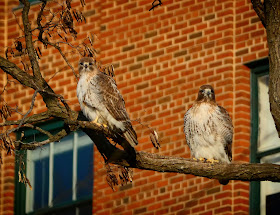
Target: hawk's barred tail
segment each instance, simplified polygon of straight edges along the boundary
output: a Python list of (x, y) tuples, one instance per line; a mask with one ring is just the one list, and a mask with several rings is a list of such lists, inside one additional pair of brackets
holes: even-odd
[(135, 131), (134, 130), (131, 125), (130, 125), (123, 134), (128, 143), (133, 147), (135, 147), (138, 143), (137, 139), (137, 135)]

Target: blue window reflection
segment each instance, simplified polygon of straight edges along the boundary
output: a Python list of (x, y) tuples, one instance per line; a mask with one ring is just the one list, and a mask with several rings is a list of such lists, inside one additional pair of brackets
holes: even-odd
[(49, 158), (45, 158), (43, 159), (34, 161), (34, 169), (35, 173), (34, 184), (34, 207), (35, 211), (37, 209), (48, 207), (48, 200), (49, 180)]

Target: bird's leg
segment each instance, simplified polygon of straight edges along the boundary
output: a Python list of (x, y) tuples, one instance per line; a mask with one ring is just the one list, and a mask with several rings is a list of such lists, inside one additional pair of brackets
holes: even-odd
[(202, 157), (201, 158), (200, 156), (199, 161), (205, 162), (207, 159)]
[(219, 163), (220, 161), (219, 160), (211, 159), (206, 159), (207, 164), (208, 163), (213, 163), (211, 164), (215, 163)]
[(98, 117), (99, 119), (98, 115), (95, 119), (96, 120), (94, 120), (89, 123), (93, 123), (99, 126), (100, 128), (102, 126), (106, 128), (109, 127), (105, 124), (102, 124), (98, 123)]
[(201, 158), (196, 159), (198, 158), (193, 157), (192, 159), (196, 161), (201, 161), (206, 162), (207, 159), (205, 158), (199, 157)]

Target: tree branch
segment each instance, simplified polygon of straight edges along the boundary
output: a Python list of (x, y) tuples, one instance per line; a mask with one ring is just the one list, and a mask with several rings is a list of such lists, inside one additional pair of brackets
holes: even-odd
[(245, 163), (241, 164), (235, 163), (227, 164), (217, 163), (213, 164), (194, 161), (193, 159), (189, 159), (177, 157), (165, 156), (152, 153), (142, 152), (136, 152), (135, 162), (131, 162), (128, 158), (128, 154), (124, 151), (115, 147), (102, 135), (96, 136), (96, 133), (87, 128), (83, 128), (83, 130), (94, 142), (102, 156), (106, 158), (108, 162), (127, 167), (149, 170), (160, 172), (169, 172), (187, 174), (191, 174), (197, 176), (220, 180), (223, 179), (249, 181), (264, 181), (266, 180), (276, 182), (280, 182), (280, 165), (272, 164), (255, 164)]
[(35, 114), (31, 116), (26, 118), (23, 122), (22, 121), (22, 118), (21, 120), (11, 121), (6, 121), (2, 123), (0, 123), (0, 127), (15, 125), (19, 125), (21, 122), (23, 123), (23, 124), (28, 123), (38, 123), (38, 122), (46, 120), (50, 118), (51, 116), (50, 112), (48, 111), (38, 114)]
[(78, 79), (78, 77), (76, 73), (75, 74), (75, 69), (73, 67), (69, 62), (65, 55), (62, 51), (59, 45), (56, 44), (48, 41), (49, 40), (43, 39), (43, 37), (44, 29), (41, 24), (42, 17), (44, 10), (45, 6), (46, 7), (47, 2), (46, 0), (42, 0), (43, 3), (42, 3), (40, 11), (37, 18), (37, 23), (39, 31), (39, 33), (38, 37), (39, 41), (41, 41), (44, 45), (45, 46), (49, 45), (57, 49), (64, 60), (71, 69), (76, 78), (77, 81)]
[(41, 128), (37, 126), (27, 123), (24, 125), (24, 127), (31, 128), (40, 132), (41, 133), (46, 135), (50, 138), (54, 137), (53, 136), (51, 133), (45, 130), (44, 130)]
[(221, 164), (217, 163), (213, 164), (193, 161), (194, 160), (188, 159), (175, 157), (165, 156), (143, 152), (136, 152), (136, 164), (135, 168), (152, 170), (160, 172), (172, 172), (179, 173), (188, 174), (221, 180), (222, 179), (234, 180), (251, 181), (262, 181), (267, 180), (275, 182), (280, 182), (280, 165), (272, 164), (252, 164), (248, 163), (240, 164), (235, 163), (227, 164)]
[(280, 89), (280, 44), (280, 0), (264, 0), (265, 6), (266, 22), (267, 24), (266, 29), (267, 35), (267, 39), (269, 51), (269, 94), (270, 110), (275, 123), (279, 138), (280, 136), (280, 93), (279, 95)]
[(35, 83), (35, 79), (30, 75), (24, 71), (20, 69), (17, 65), (4, 58), (0, 56), (0, 68), (6, 73), (12, 76), (15, 80), (19, 81), (22, 85), (32, 88), (36, 90), (37, 86), (33, 83)]
[(53, 135), (51, 135), (48, 131), (47, 133), (43, 130), (37, 127), (32, 127), (35, 129), (39, 131), (44, 134), (46, 134), (50, 137), (48, 139), (40, 142), (36, 142), (36, 141), (29, 143), (25, 143), (21, 141), (15, 141), (15, 148), (18, 150), (34, 150), (39, 147), (41, 147), (48, 144), (52, 142), (56, 142), (60, 140), (64, 137), (68, 135), (69, 133), (64, 129), (58, 132), (57, 134)]
[(25, 38), (26, 46), (29, 58), (32, 68), (34, 77), (38, 80), (42, 80), (43, 78), (41, 74), (39, 64), (37, 60), (37, 56), (35, 53), (35, 52), (32, 39), (32, 32), (31, 27), (28, 16), (30, 7), (30, 2), (27, 0), (20, 0), (20, 2), (24, 5), (22, 13), (22, 17), (24, 29)]
[(266, 28), (266, 22), (265, 17), (264, 6), (262, 2), (260, 1), (262, 0), (251, 0), (252, 4), (254, 9), (261, 21), (264, 27)]

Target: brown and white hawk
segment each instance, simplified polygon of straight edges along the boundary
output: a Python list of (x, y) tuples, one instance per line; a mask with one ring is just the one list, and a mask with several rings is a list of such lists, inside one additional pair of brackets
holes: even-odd
[[(230, 163), (232, 160), (232, 147), (233, 129), (233, 125), (230, 117), (227, 111), (216, 103), (214, 90), (212, 86), (208, 85), (204, 85), (199, 88), (198, 96), (193, 105), (186, 113), (184, 117), (184, 131), (186, 138), (187, 143), (191, 150), (191, 154), (194, 158), (199, 159), (204, 158), (211, 161), (216, 160), (223, 163)], [(226, 180), (221, 180), (220, 183), (226, 184), (229, 182)]]
[(79, 71), (80, 77), (77, 87), (77, 95), (80, 106), (83, 113), (87, 118), (89, 120), (96, 124), (101, 125), (107, 128), (114, 133), (116, 137), (115, 137), (114, 141), (120, 144), (125, 149), (131, 152), (138, 143), (136, 133), (133, 128), (129, 117), (127, 112), (126, 112), (124, 100), (117, 87), (116, 83), (113, 78), (102, 72), (98, 69), (93, 59), (89, 57), (84, 57), (80, 59), (78, 69), (79, 67)]

